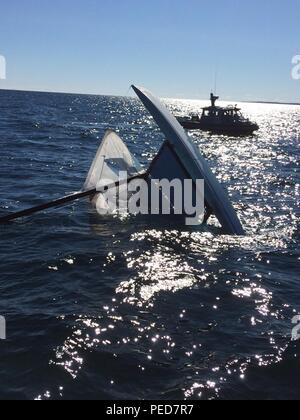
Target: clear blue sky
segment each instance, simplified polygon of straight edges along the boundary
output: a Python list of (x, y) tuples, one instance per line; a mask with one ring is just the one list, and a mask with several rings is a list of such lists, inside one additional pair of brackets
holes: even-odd
[(193, 98), (206, 98), (214, 84), (214, 72), (218, 67), (218, 91), (224, 99), (300, 101), (300, 81), (295, 81), (291, 78), (292, 56), (300, 53), (300, 0), (78, 0), (12, 0), (1, 2), (0, 29), (0, 54), (7, 58), (7, 81), (0, 80), (0, 88), (6, 88), (125, 95), (131, 82), (146, 86), (161, 96)]

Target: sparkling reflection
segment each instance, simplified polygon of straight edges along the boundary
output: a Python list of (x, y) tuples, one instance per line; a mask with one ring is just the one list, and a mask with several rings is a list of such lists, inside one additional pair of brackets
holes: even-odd
[[(227, 187), (247, 232), (247, 237), (241, 238), (216, 235), (213, 227), (193, 231), (179, 227), (173, 229), (163, 224), (153, 228), (142, 221), (114, 221), (113, 225), (93, 223), (92, 233), (106, 244), (106, 258), (98, 263), (96, 254), (90, 262), (93, 267), (98, 264), (95, 278), (111, 282), (105, 305), (97, 309), (98, 314), (77, 316), (69, 320), (73, 330), (57, 349), (50, 363), (53, 368), (61, 370), (75, 381), (81, 379), (83, 374), (95, 375), (92, 369), (96, 365), (99, 387), (114, 398), (193, 398), (214, 399), (233, 396), (249, 395), (251, 374), (263, 375), (263, 369), (276, 366), (282, 362), (290, 341), (289, 333), (290, 321), (296, 310), (293, 298), (293, 286), (298, 284), (299, 266), (299, 128), (300, 112), (298, 107), (285, 107), (272, 105), (242, 104), (244, 111), (262, 127), (256, 137), (236, 139), (193, 133), (194, 140), (211, 162), (216, 175)], [(153, 122), (135, 101), (124, 104), (123, 114), (117, 114), (108, 107), (116, 121), (122, 116), (122, 129), (144, 164), (152, 159), (162, 139)], [(62, 270), (75, 270), (80, 263), (76, 256), (70, 255), (48, 266), (54, 275)], [(171, 101), (167, 103), (175, 114), (195, 111), (202, 102)], [(65, 389), (58, 386), (55, 395), (65, 395)], [(53, 392), (47, 391), (38, 398), (50, 398)], [(288, 280), (286, 276), (286, 260), (291, 268)], [(143, 145), (139, 140), (142, 131)], [(95, 357), (98, 364), (92, 364)]]

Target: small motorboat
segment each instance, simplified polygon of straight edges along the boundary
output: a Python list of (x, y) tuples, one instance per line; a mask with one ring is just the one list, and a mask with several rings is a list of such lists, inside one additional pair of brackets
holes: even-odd
[(216, 106), (216, 101), (220, 98), (211, 93), (211, 106), (202, 108), (202, 115), (193, 115), (186, 117), (177, 117), (177, 119), (184, 128), (188, 130), (198, 130), (207, 131), (216, 134), (235, 136), (243, 136), (252, 135), (255, 131), (259, 130), (259, 125), (244, 117), (237, 105), (233, 106), (223, 107)]

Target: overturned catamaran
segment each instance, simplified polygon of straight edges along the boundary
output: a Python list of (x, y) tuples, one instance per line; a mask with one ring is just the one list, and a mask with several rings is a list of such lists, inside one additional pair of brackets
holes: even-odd
[[(109, 211), (117, 190), (119, 191), (126, 190), (129, 181), (145, 181), (149, 183), (153, 180), (157, 181), (164, 180), (179, 180), (184, 184), (186, 180), (192, 181), (193, 192), (197, 195), (198, 191), (198, 181), (202, 180), (204, 184), (204, 197), (205, 213), (202, 220), (197, 220), (198, 224), (207, 222), (211, 215), (215, 215), (222, 227), (223, 233), (231, 235), (245, 235), (244, 230), (226, 192), (212, 172), (209, 166), (185, 131), (163, 104), (145, 89), (131, 86), (141, 101), (152, 116), (165, 136), (165, 140), (159, 152), (145, 172), (117, 134), (111, 130), (106, 133), (91, 167), (82, 191), (49, 203), (43, 204), (39, 206), (0, 218), (0, 224), (33, 214), (40, 211), (63, 205), (80, 198), (89, 197), (100, 213)], [(168, 197), (170, 207), (175, 207), (174, 197)], [(126, 208), (127, 195), (122, 206)], [(155, 214), (159, 214), (159, 209), (156, 210)], [(161, 197), (162, 202), (166, 197)]]

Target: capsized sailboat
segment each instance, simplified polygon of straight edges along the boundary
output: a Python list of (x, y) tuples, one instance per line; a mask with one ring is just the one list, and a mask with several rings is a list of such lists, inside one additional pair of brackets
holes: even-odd
[[(204, 180), (205, 210), (205, 216), (202, 222), (206, 223), (211, 215), (215, 215), (222, 227), (223, 233), (231, 235), (245, 235), (245, 232), (224, 188), (220, 184), (212, 172), (207, 162), (174, 116), (172, 116), (165, 106), (147, 90), (136, 86), (131, 86), (141, 101), (152, 116), (165, 136), (165, 140), (159, 152), (150, 165), (148, 169), (144, 170), (128, 149), (120, 137), (111, 130), (106, 133), (93, 162), (83, 187), (81, 191), (72, 195), (0, 218), (1, 224), (51, 208), (57, 207), (88, 196), (99, 212), (110, 210), (114, 201), (116, 190), (126, 189), (129, 181), (145, 181), (149, 183), (153, 180), (158, 181), (165, 179), (170, 180), (193, 180), (193, 190), (197, 190), (198, 180)], [(172, 197), (168, 197), (171, 207), (175, 204)], [(127, 202), (122, 204), (126, 208)]]
[[(204, 222), (208, 221), (209, 217), (214, 214), (222, 226), (224, 233), (234, 235), (245, 235), (244, 230), (226, 192), (212, 172), (209, 166), (185, 131), (178, 122), (161, 102), (145, 89), (131, 86), (141, 101), (152, 116), (165, 136), (165, 140), (159, 152), (142, 178), (148, 180), (152, 179), (159, 180), (166, 179), (170, 181), (174, 179), (192, 179), (196, 189), (196, 180), (204, 180), (205, 190), (205, 208), (206, 212)], [(141, 173), (142, 170), (137, 161), (130, 153), (126, 146), (115, 133), (109, 131), (106, 135), (94, 161), (84, 189), (93, 188), (97, 190), (107, 183), (117, 179), (118, 173), (124, 170), (128, 170), (129, 177)], [(112, 196), (111, 191), (104, 194), (100, 193), (92, 200), (99, 210), (109, 207)]]

